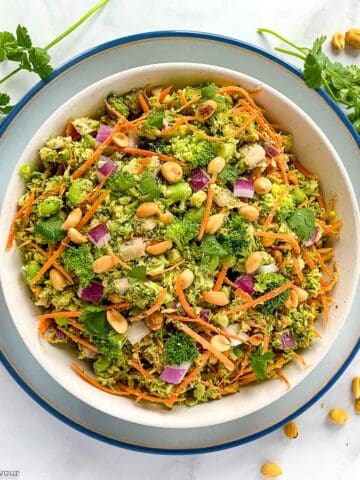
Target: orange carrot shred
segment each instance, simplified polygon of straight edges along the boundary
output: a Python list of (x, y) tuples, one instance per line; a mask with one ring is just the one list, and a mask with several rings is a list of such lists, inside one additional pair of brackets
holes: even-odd
[(319, 296), (321, 297), (320, 298), (323, 306), (323, 315), (324, 325), (327, 326), (329, 319), (329, 300), (327, 296), (323, 294)]
[[(73, 284), (73, 280), (72, 278), (61, 265), (56, 262), (54, 262), (53, 267), (57, 269), (69, 282), (69, 283)], [(44, 251), (43, 249), (33, 242), (30, 242), (29, 245), (40, 253), (47, 259), (50, 257), (50, 254)]]
[(159, 157), (160, 160), (173, 162), (177, 163), (181, 165), (184, 165), (184, 163), (179, 161), (173, 157), (163, 154), (155, 152), (148, 150), (136, 148), (126, 147), (116, 147), (116, 150), (120, 151), (126, 154), (136, 155), (143, 156), (155, 156)]
[(149, 379), (154, 380), (155, 379), (153, 375), (151, 374), (146, 370), (144, 368), (140, 363), (135, 361), (136, 360), (130, 360), (129, 362), (131, 366), (135, 369), (145, 377)]
[(293, 253), (292, 254), (292, 258), (295, 272), (300, 282), (302, 282), (304, 277), (303, 276), (302, 269), (301, 271), (299, 260), (297, 256)]
[(217, 278), (215, 285), (213, 289), (215, 291), (219, 291), (221, 288), (225, 278), (227, 272), (229, 268), (229, 264), (228, 264), (225, 262), (222, 267)]
[(103, 386), (99, 383), (92, 377), (83, 371), (76, 363), (72, 363), (71, 367), (75, 372), (87, 382), (92, 385), (101, 390), (107, 393), (120, 396), (128, 396), (127, 392), (122, 391), (122, 392), (111, 389)]
[(296, 240), (292, 235), (272, 232), (255, 231), (254, 234), (256, 236), (263, 236), (261, 237), (268, 236), (271, 238), (278, 239), (286, 242), (290, 244), (293, 249), (295, 253), (299, 254), (300, 252), (300, 248)]
[(193, 330), (183, 323), (179, 323), (179, 328), (185, 333), (191, 337), (205, 349), (210, 351), (213, 355), (217, 357), (219, 361), (223, 363), (226, 368), (230, 371), (234, 370), (234, 365), (232, 361), (221, 352), (212, 346), (210, 342), (209, 342)]
[(52, 325), (53, 321), (51, 318), (47, 317), (39, 319), (39, 321), (38, 332), (41, 337), (45, 337), (45, 335), (49, 327)]
[(36, 318), (39, 320), (43, 320), (47, 318), (53, 318), (51, 319), (58, 318), (79, 318), (82, 313), (82, 311), (64, 311), (60, 312), (48, 312), (44, 314), (38, 315)]
[[(158, 403), (165, 404), (166, 400), (165, 398), (156, 397), (145, 393), (137, 389), (133, 388), (131, 388), (121, 382), (118, 382), (117, 385), (124, 391), (130, 395), (134, 395), (135, 396), (140, 400), (146, 400), (154, 403)], [(184, 400), (178, 399), (174, 400), (177, 401), (182, 401)]]
[(185, 312), (192, 318), (196, 318), (196, 315), (192, 308), (188, 302), (185, 296), (183, 289), (181, 285), (181, 281), (179, 277), (179, 275), (175, 280), (175, 287), (177, 296)]
[(317, 268), (315, 263), (307, 251), (308, 250), (304, 250), (303, 249), (302, 254), (304, 260), (311, 270), (313, 270)]
[(315, 175), (306, 170), (297, 160), (294, 160), (293, 162), (296, 168), (306, 177), (312, 179), (317, 179), (318, 177), (318, 175)]
[(289, 183), (288, 182), (288, 176), (286, 170), (285, 163), (282, 156), (280, 155), (276, 157), (275, 160), (280, 170), (282, 175), (282, 179), (285, 184)]
[(319, 252), (315, 251), (314, 254), (316, 259), (321, 267), (321, 268), (329, 279), (332, 279), (332, 273), (327, 266), (321, 256)]
[(170, 93), (173, 86), (171, 85), (170, 85), (161, 92), (159, 96), (159, 102), (162, 103), (163, 103), (167, 95)]
[(150, 110), (150, 108), (146, 99), (145, 99), (144, 95), (140, 93), (138, 96), (138, 99), (141, 107), (144, 113), (149, 112)]
[(76, 335), (71, 333), (59, 326), (56, 327), (60, 330), (74, 342), (92, 350), (95, 352), (98, 352), (98, 349), (93, 345), (89, 342)]
[(210, 216), (214, 195), (215, 194), (213, 188), (210, 186), (216, 182), (217, 175), (218, 174), (214, 173), (208, 185), (207, 196), (206, 204), (204, 214), (201, 223), (199, 232), (197, 237), (199, 241), (202, 239), (206, 229)]

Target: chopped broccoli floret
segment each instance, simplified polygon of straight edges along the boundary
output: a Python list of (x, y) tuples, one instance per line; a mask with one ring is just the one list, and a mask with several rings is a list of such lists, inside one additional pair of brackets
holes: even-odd
[(116, 110), (122, 115), (127, 118), (128, 118), (129, 114), (129, 110), (127, 106), (125, 104), (122, 98), (118, 95), (114, 93), (110, 93), (107, 98), (108, 103), (112, 108)]
[(238, 175), (236, 167), (229, 164), (226, 164), (224, 168), (220, 173), (217, 178), (217, 184), (221, 186), (226, 186), (224, 185), (230, 184), (232, 187)]
[(41, 236), (45, 240), (49, 243), (53, 243), (55, 241), (60, 241), (64, 238), (65, 234), (61, 227), (63, 222), (60, 218), (54, 216), (39, 222), (35, 225), (34, 229), (34, 233)]
[(244, 218), (240, 216), (236, 216), (229, 220), (219, 233), (217, 237), (219, 241), (222, 246), (229, 254), (246, 255), (252, 250), (252, 240), (250, 235), (248, 231), (247, 222)]
[(118, 172), (109, 176), (106, 182), (106, 187), (113, 191), (113, 192), (126, 193), (128, 192), (130, 188), (133, 188), (137, 186), (137, 182), (133, 175), (127, 172)]
[[(282, 275), (278, 273), (270, 272), (256, 275), (256, 281), (254, 287), (255, 292), (262, 294), (269, 292), (281, 286), (287, 282), (286, 278)], [(275, 312), (277, 308), (283, 306), (289, 295), (289, 290), (286, 291), (275, 297), (255, 307), (264, 314), (271, 314)]]
[(66, 269), (72, 271), (79, 279), (81, 285), (85, 287), (88, 285), (94, 276), (94, 273), (92, 269), (92, 265), (94, 261), (94, 257), (91, 253), (91, 247), (89, 244), (85, 244), (78, 247), (69, 247), (66, 251), (64, 255), (64, 264)]
[(175, 158), (190, 164), (191, 169), (195, 169), (197, 167), (205, 167), (215, 155), (212, 143), (207, 140), (202, 139), (194, 134), (187, 134), (189, 135), (173, 137), (170, 143), (170, 151)]
[(67, 203), (71, 206), (76, 207), (80, 205), (86, 200), (87, 195), (91, 192), (93, 188), (93, 184), (90, 180), (86, 179), (79, 178), (79, 179), (74, 180), (68, 191), (67, 196)]
[(196, 345), (193, 339), (182, 332), (178, 331), (169, 337), (166, 341), (164, 345), (164, 360), (166, 364), (173, 365), (178, 365), (184, 362), (192, 362), (198, 357), (199, 353), (197, 349)]
[(295, 208), (295, 200), (293, 196), (291, 195), (287, 195), (282, 199), (281, 204), (277, 210), (276, 211), (276, 216), (279, 221), (284, 221), (294, 212)]
[(189, 184), (185, 182), (180, 182), (167, 186), (164, 190), (164, 195), (166, 198), (165, 202), (167, 205), (171, 205), (175, 203), (180, 202), (184, 205), (186, 200), (192, 195), (192, 190)]
[(196, 237), (198, 233), (199, 229), (199, 223), (184, 219), (176, 219), (166, 228), (165, 235), (166, 240), (172, 240), (177, 246), (180, 251), (183, 251), (190, 241)]
[(140, 180), (139, 185), (141, 192), (144, 196), (144, 200), (150, 201), (160, 197), (161, 195), (161, 191), (156, 180), (148, 172), (144, 172), (141, 177)]
[(141, 281), (134, 279), (130, 279), (131, 286), (124, 295), (125, 298), (130, 301), (133, 306), (141, 309), (145, 309), (151, 306), (155, 303), (157, 297), (161, 290), (160, 285), (154, 282), (150, 281), (141, 282)]
[(60, 197), (50, 196), (44, 200), (39, 203), (38, 208), (38, 213), (40, 217), (48, 217), (53, 215), (57, 213), (62, 207), (63, 203), (61, 198)]

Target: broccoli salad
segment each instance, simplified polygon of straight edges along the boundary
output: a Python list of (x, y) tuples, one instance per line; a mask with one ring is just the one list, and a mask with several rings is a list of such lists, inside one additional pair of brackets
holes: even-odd
[(282, 367), (294, 359), (304, 363), (301, 355), (318, 336), (316, 321), (321, 314), (327, 323), (332, 300), (330, 294), (338, 278), (332, 244), (339, 235), (341, 223), (334, 208), (336, 197), (325, 206), (317, 177), (303, 168), (292, 151), (292, 137), (267, 120), (264, 110), (255, 103), (257, 91), (249, 92), (239, 86), (220, 86), (211, 83), (181, 88), (146, 87), (121, 95), (111, 92), (96, 115), (68, 120), (63, 135), (51, 137), (40, 149), (35, 163), (21, 165), (20, 174), (25, 182), (25, 192), (18, 201), (18, 209), (10, 228), (7, 250), (16, 242), (23, 259), (23, 275), (33, 301), (42, 311), (38, 318), (38, 334), (57, 347), (69, 346), (80, 360), (72, 366), (83, 380), (106, 392), (171, 408), (179, 403), (191, 406), (241, 391), (244, 385), (276, 377), (289, 384)]

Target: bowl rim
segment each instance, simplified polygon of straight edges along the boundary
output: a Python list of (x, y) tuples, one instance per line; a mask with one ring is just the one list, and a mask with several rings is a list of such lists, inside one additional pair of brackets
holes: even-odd
[[(170, 36), (174, 37), (189, 37), (202, 38), (235, 45), (254, 51), (261, 55), (268, 57), (276, 63), (280, 64), (300, 78), (300, 73), (290, 65), (283, 61), (259, 48), (231, 38), (218, 35), (208, 34), (196, 32), (172, 31), (165, 31), (161, 32), (151, 32), (143, 34), (134, 35), (115, 40), (101, 45), (75, 58), (53, 73), (52, 79), (72, 65), (95, 53), (120, 44), (127, 43), (141, 39), (145, 39)], [(348, 358), (328, 383), (317, 394), (298, 410), (292, 414), (292, 418), (301, 411), (307, 408), (331, 386), (343, 372), (360, 346), (359, 341)], [(0, 128), (0, 138), (8, 126), (18, 113), (35, 93), (43, 88), (45, 82), (39, 82), (20, 102), (4, 123)], [(352, 126), (338, 106), (322, 91), (317, 91), (333, 109), (347, 127), (357, 144), (360, 144), (360, 140)], [(111, 442), (129, 448), (141, 449), (143, 451), (163, 451), (156, 449), (150, 449), (146, 447), (136, 447), (130, 446), (124, 442), (115, 441)], [(257, 438), (273, 430), (278, 426), (273, 426), (268, 429), (255, 435), (252, 439)], [(242, 439), (225, 445), (230, 446), (243, 443), (250, 440)], [(207, 449), (199, 449), (199, 451), (209, 451), (220, 448), (218, 446)], [(63, 419), (68, 423), (72, 423), (68, 418)], [(276, 425), (283, 423), (291, 417), (289, 417)], [(193, 453), (194, 450), (186, 451), (184, 453)], [(231, 72), (240, 73), (229, 69), (224, 69)], [(101, 437), (103, 436), (90, 432), (95, 436)], [(45, 408), (52, 409), (44, 403)], [(71, 425), (74, 426), (79, 429), (79, 425)], [(34, 391), (32, 397), (36, 396)], [(247, 75), (250, 79), (255, 79)], [(77, 94), (70, 98), (73, 99)], [(17, 380), (22, 381), (19, 377)], [(10, 369), (12, 365), (8, 365)], [(277, 90), (273, 89), (279, 94)]]

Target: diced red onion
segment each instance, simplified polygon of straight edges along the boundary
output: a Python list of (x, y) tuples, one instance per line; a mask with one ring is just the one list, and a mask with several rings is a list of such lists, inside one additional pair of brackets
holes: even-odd
[(93, 283), (89, 286), (84, 288), (80, 288), (79, 293), (80, 298), (89, 302), (94, 303), (98, 303), (100, 302), (104, 292), (104, 288), (102, 284)]
[(135, 345), (135, 344), (140, 342), (144, 337), (150, 333), (150, 330), (142, 320), (138, 321), (133, 322), (126, 332), (125, 335), (131, 344), (131, 345)]
[(281, 152), (274, 146), (271, 144), (267, 142), (266, 141), (263, 145), (263, 147), (266, 153), (266, 156), (271, 158), (279, 156)]
[(278, 271), (278, 268), (276, 264), (274, 263), (270, 263), (272, 264), (265, 265), (261, 265), (258, 270), (261, 273), (274, 273)]
[(182, 381), (190, 367), (191, 363), (189, 362), (185, 362), (179, 365), (167, 365), (160, 376), (161, 377), (159, 378), (168, 383), (174, 384), (178, 384)]
[(98, 164), (97, 172), (97, 177), (99, 181), (103, 179), (105, 177), (107, 177), (113, 173), (117, 172), (118, 168), (117, 164), (109, 158), (105, 156), (100, 156), (100, 158)]
[(194, 192), (196, 192), (204, 188), (208, 183), (210, 179), (208, 176), (202, 169), (198, 168), (192, 172), (189, 178), (189, 183), (192, 188)]
[(207, 310), (201, 310), (199, 314), (199, 316), (202, 320), (207, 321), (209, 321), (209, 311)]
[(97, 135), (95, 139), (97, 142), (102, 143), (107, 139), (112, 132), (113, 128), (108, 126), (109, 125), (101, 124), (98, 130)]
[(88, 235), (91, 241), (96, 247), (101, 248), (105, 245), (110, 241), (111, 237), (110, 233), (106, 225), (100, 223), (95, 227), (88, 232)]
[(234, 189), (234, 195), (238, 197), (248, 198), (252, 198), (254, 195), (254, 187), (253, 183), (249, 180), (242, 178), (235, 180)]
[(90, 348), (82, 346), (81, 349), (84, 354), (86, 358), (91, 359), (96, 359), (98, 357), (98, 353), (94, 350)]
[(255, 282), (252, 276), (248, 274), (242, 274), (234, 283), (242, 290), (251, 295), (254, 293), (254, 286)]
[(144, 242), (142, 238), (137, 237), (135, 238), (134, 238), (130, 241), (123, 244), (119, 247), (120, 249), (122, 259), (126, 262), (140, 257), (145, 255), (145, 246)]
[[(239, 333), (239, 324), (235, 323), (228, 326), (224, 329), (226, 333), (229, 333), (234, 335), (238, 335)], [(241, 344), (242, 343), (240, 340), (229, 338), (231, 346), (236, 346)]]
[(283, 349), (287, 349), (292, 348), (295, 346), (295, 341), (294, 337), (291, 332), (287, 331), (285, 331), (281, 333), (280, 337), (280, 341)]
[(129, 288), (129, 282), (127, 278), (123, 278), (121, 279), (117, 279), (113, 281), (114, 286), (115, 285), (118, 292), (121, 295), (125, 294)]
[(319, 231), (317, 227), (316, 226), (312, 235), (309, 240), (305, 241), (304, 244), (305, 247), (308, 247), (314, 244), (317, 240), (318, 233)]
[(55, 326), (55, 331), (56, 339), (59, 340), (65, 340), (67, 338), (66, 335), (66, 334), (56, 327)]

